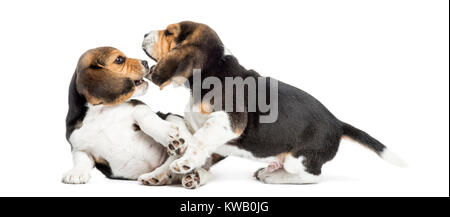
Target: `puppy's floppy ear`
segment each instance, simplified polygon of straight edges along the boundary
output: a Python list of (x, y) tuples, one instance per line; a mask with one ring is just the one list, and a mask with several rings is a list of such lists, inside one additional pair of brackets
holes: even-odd
[(69, 107), (68, 112), (66, 116), (66, 138), (69, 142), (69, 138), (74, 129), (77, 127), (77, 121), (81, 120), (84, 116), (86, 112), (87, 108), (86, 107), (86, 101), (85, 97), (81, 96), (78, 92), (76, 88), (77, 73), (75, 72), (72, 77), (69, 88)]
[(202, 54), (198, 48), (190, 45), (180, 45), (173, 50), (169, 52), (167, 56), (160, 60), (156, 65), (152, 71), (151, 76), (152, 81), (159, 86), (163, 87), (167, 84), (170, 83), (170, 79), (177, 76), (188, 78), (192, 75), (194, 69), (201, 69), (204, 58), (203, 58)]
[(123, 77), (116, 75), (111, 71), (105, 68), (98, 62), (94, 62), (94, 63), (85, 68), (77, 69), (77, 89), (80, 94), (84, 95), (88, 102), (94, 105), (102, 104), (106, 104), (111, 105), (118, 104), (128, 99), (133, 93), (135, 88), (134, 83), (132, 80), (126, 77)]

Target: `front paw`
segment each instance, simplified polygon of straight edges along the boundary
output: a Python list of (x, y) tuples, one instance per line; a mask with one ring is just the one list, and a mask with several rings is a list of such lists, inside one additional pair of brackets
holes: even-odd
[(145, 185), (151, 185), (153, 186), (164, 185), (169, 181), (172, 176), (169, 170), (164, 172), (158, 173), (153, 172), (141, 175), (138, 179), (138, 181)]
[(71, 170), (69, 171), (63, 175), (62, 182), (68, 184), (84, 184), (88, 182), (90, 178), (90, 174), (88, 170), (87, 172), (85, 171)]
[(186, 140), (181, 134), (179, 129), (180, 128), (175, 125), (172, 125), (169, 132), (169, 143), (168, 148), (167, 150), (170, 155), (175, 156), (179, 156), (183, 155), (187, 148), (187, 144)]
[(191, 172), (195, 167), (196, 166), (192, 164), (194, 163), (188, 159), (185, 159), (181, 158), (171, 163), (170, 168), (171, 171), (178, 174), (185, 174)]

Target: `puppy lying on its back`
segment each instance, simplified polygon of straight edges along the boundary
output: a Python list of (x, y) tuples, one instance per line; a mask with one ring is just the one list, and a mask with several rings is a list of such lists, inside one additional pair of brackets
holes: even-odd
[[(74, 165), (63, 177), (63, 183), (77, 184), (86, 183), (90, 177), (90, 171), (94, 166), (102, 172), (107, 177), (117, 179), (136, 179), (141, 175), (152, 171), (164, 163), (168, 158), (167, 150), (161, 145), (167, 145), (169, 141), (169, 136), (175, 136), (187, 130), (184, 124), (183, 118), (169, 114), (155, 113), (142, 102), (129, 98), (145, 94), (149, 84), (142, 79), (149, 71), (147, 62), (126, 57), (123, 53), (113, 47), (102, 47), (86, 51), (80, 58), (69, 88), (69, 109), (66, 119), (66, 137), (71, 146)], [(167, 182), (175, 182), (180, 180), (180, 176), (173, 176), (172, 180), (168, 178)]]

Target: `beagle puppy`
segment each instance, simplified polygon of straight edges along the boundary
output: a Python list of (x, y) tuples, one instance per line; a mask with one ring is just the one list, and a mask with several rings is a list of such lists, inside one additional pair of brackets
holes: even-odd
[(70, 143), (73, 159), (73, 167), (62, 178), (62, 183), (77, 184), (87, 183), (90, 178), (90, 172), (94, 166), (107, 177), (113, 179), (125, 179), (134, 180), (140, 177), (159, 179), (161, 183), (175, 183), (180, 182), (181, 176), (157, 176), (161, 174), (156, 169), (167, 161), (172, 162), (165, 148), (169, 142), (170, 136), (182, 135), (184, 131), (188, 132), (183, 118), (172, 114), (155, 113), (146, 105), (142, 102), (131, 98), (145, 94), (148, 86), (147, 82), (142, 79), (150, 70), (146, 61), (126, 57), (121, 51), (111, 47), (100, 47), (86, 51), (80, 58), (69, 87), (69, 108), (66, 118), (66, 139)]
[[(215, 31), (205, 24), (186, 21), (169, 25), (166, 29), (153, 31), (146, 34), (143, 43), (143, 48), (146, 54), (157, 62), (147, 77), (154, 83), (162, 88), (171, 83), (181, 84), (189, 87), (191, 91), (191, 102), (186, 106), (185, 118), (194, 135), (185, 139), (181, 142), (175, 138), (170, 144), (176, 149), (180, 149), (183, 156), (173, 162), (169, 167), (173, 173), (186, 174), (202, 166), (213, 152), (225, 156), (234, 155), (270, 163), (269, 167), (260, 169), (255, 172), (255, 178), (265, 183), (290, 183), (294, 184), (317, 183), (320, 177), (322, 165), (335, 157), (341, 138), (348, 137), (367, 147), (384, 159), (394, 164), (403, 165), (402, 161), (391, 152), (380, 142), (363, 131), (339, 120), (323, 105), (316, 99), (302, 90), (277, 80), (277, 101), (278, 117), (273, 123), (261, 123), (260, 118), (265, 114), (258, 104), (255, 112), (248, 110), (248, 98), (245, 96), (245, 111), (227, 110), (224, 105), (218, 108), (213, 106), (212, 100), (203, 100), (213, 88), (203, 87), (197, 92), (193, 90), (193, 69), (201, 69), (201, 81), (211, 77), (217, 78), (222, 84), (222, 99), (226, 98), (225, 85), (226, 78), (252, 78), (257, 79), (263, 77), (254, 71), (246, 69), (240, 65), (237, 59), (227, 51)], [(257, 82), (256, 87), (270, 89), (272, 81), (261, 84)]]

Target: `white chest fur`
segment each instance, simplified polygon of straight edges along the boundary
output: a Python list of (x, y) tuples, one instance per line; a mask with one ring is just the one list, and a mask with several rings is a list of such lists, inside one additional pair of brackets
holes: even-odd
[(208, 120), (209, 116), (209, 114), (202, 113), (200, 107), (198, 106), (193, 105), (190, 101), (186, 106), (185, 109), (185, 120), (192, 131), (195, 132), (202, 127), (204, 123)]
[(89, 154), (96, 160), (103, 159), (107, 161), (114, 177), (118, 177), (131, 179), (135, 179), (140, 175), (148, 172), (159, 166), (165, 159), (165, 149), (150, 137), (141, 131), (137, 130), (133, 126), (135, 122), (132, 116), (133, 106), (127, 103), (123, 103), (115, 106), (94, 106), (90, 105), (81, 127), (73, 132), (69, 139), (72, 145), (73, 151), (83, 151)]

